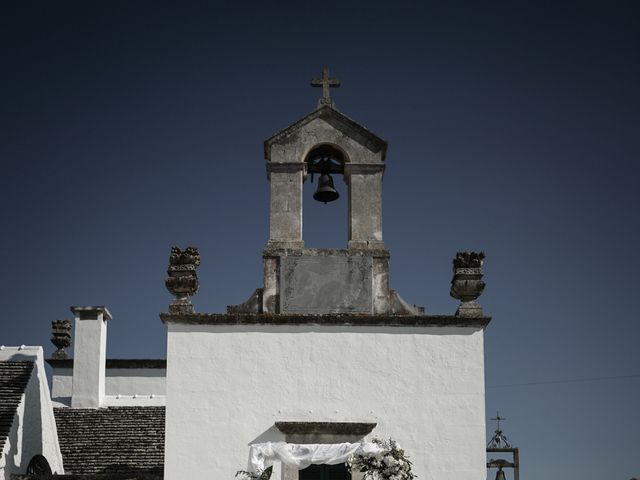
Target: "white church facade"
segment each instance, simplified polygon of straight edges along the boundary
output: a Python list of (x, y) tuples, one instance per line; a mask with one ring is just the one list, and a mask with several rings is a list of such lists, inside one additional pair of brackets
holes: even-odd
[[(451, 295), (462, 301), (454, 315), (433, 315), (403, 300), (389, 285), (389, 252), (384, 244), (382, 222), (382, 189), (387, 142), (338, 111), (328, 92), (334, 83), (326, 71), (316, 83), (324, 88), (317, 109), (265, 141), (266, 170), (270, 188), (270, 230), (263, 254), (263, 283), (244, 304), (228, 307), (227, 313), (202, 313), (195, 310), (191, 299), (198, 289), (197, 271), (200, 252), (193, 248), (172, 250), (166, 284), (175, 299), (161, 318), (167, 329), (167, 361), (106, 359), (106, 330), (112, 316), (106, 307), (75, 307), (74, 357), (65, 354), (71, 324), (54, 324), (54, 335), (60, 350), (48, 361), (53, 368), (51, 396), (40, 404), (49, 412), (47, 446), (36, 452), (45, 458), (52, 473), (101, 478), (231, 479), (237, 470), (271, 466), (273, 480), (342, 480), (363, 478), (361, 473), (349, 474), (342, 457), (335, 461), (324, 460), (320, 453), (350, 445), (370, 445), (374, 438), (397, 440), (411, 460), (413, 472), (423, 480), (480, 480), (486, 478), (486, 439), (483, 335), (490, 320), (475, 301), (482, 292), (482, 253), (460, 252), (455, 256)], [(316, 199), (322, 202), (340, 200), (348, 203), (349, 226), (347, 249), (306, 249), (302, 235), (303, 183), (317, 178)], [(6, 468), (7, 448), (20, 449), (14, 442), (4, 442), (0, 479), (25, 474), (36, 447), (17, 465)], [(113, 445), (99, 432), (109, 428), (122, 435), (122, 445)], [(344, 178), (348, 194), (338, 199), (333, 178)], [(93, 459), (102, 445), (111, 459)], [(18, 357), (5, 354), (0, 361), (16, 362)]]

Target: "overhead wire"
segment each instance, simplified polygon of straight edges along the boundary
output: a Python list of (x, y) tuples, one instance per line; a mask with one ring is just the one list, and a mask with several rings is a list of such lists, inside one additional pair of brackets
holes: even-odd
[(632, 374), (630, 375), (607, 376), (599, 377), (592, 377), (557, 380), (553, 380), (529, 382), (508, 384), (488, 385), (487, 388), (505, 388), (510, 387), (533, 386), (539, 385), (560, 384), (588, 382), (606, 380), (640, 378), (640, 374)]

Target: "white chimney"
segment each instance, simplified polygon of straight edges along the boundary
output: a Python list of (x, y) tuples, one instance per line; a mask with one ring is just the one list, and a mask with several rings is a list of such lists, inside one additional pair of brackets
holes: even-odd
[(99, 408), (105, 394), (106, 337), (107, 329), (107, 321), (112, 318), (110, 313), (105, 306), (95, 306), (83, 307), (75, 306), (70, 308), (75, 316), (75, 343), (74, 348), (72, 398), (71, 407), (76, 408)]

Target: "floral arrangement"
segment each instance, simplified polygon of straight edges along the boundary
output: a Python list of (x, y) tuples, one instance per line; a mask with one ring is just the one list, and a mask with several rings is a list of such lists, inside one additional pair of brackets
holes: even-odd
[(393, 439), (385, 440), (374, 439), (373, 443), (377, 444), (382, 450), (375, 454), (357, 454), (350, 456), (347, 460), (347, 466), (351, 472), (360, 472), (364, 473), (364, 480), (412, 480), (418, 477), (411, 472), (411, 463), (405, 454), (404, 450)]
[(256, 473), (254, 472), (250, 472), (242, 470), (236, 472), (235, 477), (239, 477), (242, 480), (269, 480), (271, 476), (273, 467), (271, 466), (262, 471)]

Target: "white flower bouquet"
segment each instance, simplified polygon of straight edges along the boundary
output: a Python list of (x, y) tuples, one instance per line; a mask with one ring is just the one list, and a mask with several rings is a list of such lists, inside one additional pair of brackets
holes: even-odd
[(364, 473), (364, 480), (412, 480), (418, 477), (411, 472), (411, 463), (405, 454), (404, 450), (392, 439), (386, 440), (373, 439), (373, 443), (377, 444), (381, 449), (378, 453), (372, 454), (356, 454), (348, 458), (347, 465), (351, 472), (359, 472)]

